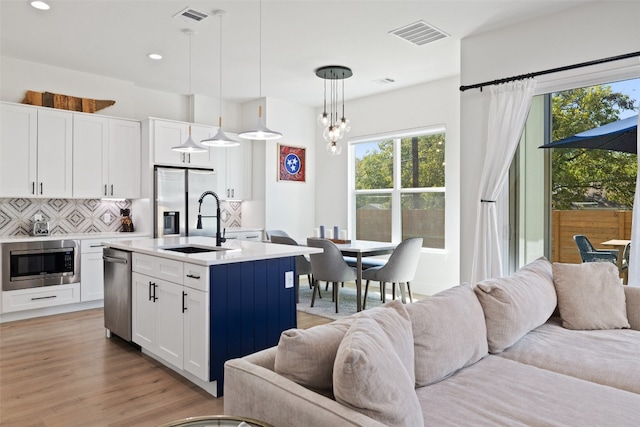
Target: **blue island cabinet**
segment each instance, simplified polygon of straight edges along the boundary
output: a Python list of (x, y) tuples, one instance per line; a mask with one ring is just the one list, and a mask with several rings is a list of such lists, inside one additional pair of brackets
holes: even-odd
[(244, 356), (277, 345), (281, 332), (288, 329), (297, 327), (295, 292), (295, 287), (285, 287), (285, 272), (292, 272), (296, 278), (295, 263), (295, 256), (246, 262), (210, 265), (210, 381), (217, 381), (217, 396), (223, 396), (223, 371), (225, 361)]

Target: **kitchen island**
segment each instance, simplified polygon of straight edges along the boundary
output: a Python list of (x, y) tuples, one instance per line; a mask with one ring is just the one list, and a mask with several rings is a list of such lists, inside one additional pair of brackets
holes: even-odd
[(105, 242), (105, 246), (132, 253), (132, 302), (132, 341), (140, 346), (143, 352), (163, 363), (215, 396), (221, 396), (223, 391), (223, 367), (226, 360), (246, 355), (277, 344), (281, 332), (297, 326), (294, 281), (296, 276), (294, 256), (321, 252), (314, 248), (239, 240), (225, 241), (221, 247), (215, 247), (215, 239), (206, 237), (174, 237), (159, 239), (145, 239)]

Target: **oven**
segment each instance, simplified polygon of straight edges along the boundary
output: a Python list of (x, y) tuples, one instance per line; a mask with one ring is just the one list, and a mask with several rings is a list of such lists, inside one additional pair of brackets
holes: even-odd
[(78, 240), (47, 240), (43, 241), (13, 242), (2, 244), (2, 287), (4, 291), (65, 284), (80, 282), (80, 246)]

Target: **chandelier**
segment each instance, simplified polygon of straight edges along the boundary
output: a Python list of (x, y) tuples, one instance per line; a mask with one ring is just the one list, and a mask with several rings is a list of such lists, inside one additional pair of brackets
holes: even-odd
[[(342, 144), (339, 142), (351, 128), (350, 121), (345, 117), (344, 108), (344, 80), (354, 75), (349, 67), (333, 65), (320, 67), (314, 71), (316, 75), (324, 80), (324, 105), (323, 112), (318, 116), (317, 121), (318, 125), (324, 128), (323, 137), (327, 143), (326, 148), (328, 155), (339, 155), (342, 150)], [(339, 100), (340, 94), (341, 90), (342, 106), (341, 118), (338, 118)], [(327, 81), (329, 81), (329, 108), (327, 111)]]

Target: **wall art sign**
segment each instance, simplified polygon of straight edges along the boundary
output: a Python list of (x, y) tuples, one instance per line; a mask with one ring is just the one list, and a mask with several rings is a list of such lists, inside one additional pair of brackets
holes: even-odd
[(306, 161), (305, 156), (306, 152), (305, 148), (282, 145), (278, 144), (278, 180), (285, 181), (290, 181), (305, 182), (305, 171)]

